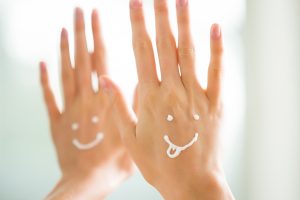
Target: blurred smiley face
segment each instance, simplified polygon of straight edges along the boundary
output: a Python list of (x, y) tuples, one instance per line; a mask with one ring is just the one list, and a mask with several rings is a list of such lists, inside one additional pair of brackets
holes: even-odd
[[(80, 150), (87, 150), (91, 149), (95, 147), (99, 144), (101, 143), (104, 138), (104, 134), (101, 132), (97, 132), (96, 134), (96, 138), (92, 141), (88, 143), (83, 144), (76, 138), (73, 139), (72, 142), (75, 147)], [(72, 132), (73, 131), (75, 132), (78, 131), (80, 127), (79, 123), (75, 122), (71, 125)], [(99, 118), (97, 116), (93, 116), (91, 119), (91, 123), (94, 124), (98, 124), (99, 122)]]
[[(171, 142), (168, 135), (164, 135), (164, 139), (167, 144), (169, 144), (169, 146), (167, 150), (167, 154), (169, 158), (175, 158), (181, 154), (181, 152), (192, 146), (198, 139), (199, 134), (196, 132), (192, 140), (187, 144), (183, 146), (178, 146)], [(169, 114), (166, 119), (168, 122), (172, 122), (174, 120), (174, 116), (173, 116)], [(193, 117), (195, 121), (199, 121), (200, 120), (200, 116), (198, 114), (194, 114)]]

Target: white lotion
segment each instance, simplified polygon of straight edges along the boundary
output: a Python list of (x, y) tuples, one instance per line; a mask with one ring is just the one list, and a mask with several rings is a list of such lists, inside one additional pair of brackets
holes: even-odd
[(98, 133), (97, 134), (95, 140), (92, 141), (92, 142), (85, 144), (80, 143), (80, 141), (76, 139), (72, 139), (74, 140), (72, 142), (75, 147), (80, 150), (88, 150), (93, 148), (99, 144), (100, 144), (104, 137), (104, 134), (100, 132)]
[(168, 122), (172, 122), (174, 119), (174, 117), (173, 116), (169, 114), (166, 119)]
[(79, 128), (79, 124), (75, 122), (76, 123), (72, 123), (71, 125), (71, 129), (74, 131), (77, 131)]
[[(168, 157), (172, 159), (175, 158), (180, 155), (180, 153), (193, 145), (198, 139), (198, 133), (195, 133), (195, 135), (193, 139), (186, 145), (181, 147), (176, 145), (171, 142), (167, 134), (166, 136), (165, 134), (164, 138), (165, 142), (169, 144), (169, 148), (167, 149), (167, 153)], [(173, 150), (173, 154), (172, 152)]]
[(98, 116), (94, 116), (91, 118), (91, 122), (94, 124), (97, 124), (99, 121), (99, 117)]
[(194, 114), (193, 116), (194, 120), (198, 121), (200, 118), (201, 117), (197, 114)]

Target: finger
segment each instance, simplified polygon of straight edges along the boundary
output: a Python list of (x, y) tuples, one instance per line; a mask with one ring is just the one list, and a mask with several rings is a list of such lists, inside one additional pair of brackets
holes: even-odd
[(70, 105), (73, 100), (75, 93), (75, 89), (74, 70), (72, 69), (72, 65), (71, 63), (69, 47), (68, 34), (66, 29), (62, 29), (61, 36), (61, 46), (60, 44), (61, 52), (61, 62), (62, 68), (61, 66), (62, 74), (63, 91), (64, 97), (65, 105), (66, 109)]
[(138, 87), (140, 86), (136, 86), (134, 93), (133, 106), (133, 111), (134, 111), (137, 116), (138, 114), (138, 105), (139, 101), (138, 94)]
[(91, 80), (91, 65), (90, 56), (88, 52), (86, 40), (85, 29), (84, 17), (83, 12), (80, 8), (76, 8), (75, 13), (75, 66), (76, 82), (77, 88), (79, 93), (85, 93), (90, 92), (92, 91)]
[(59, 110), (56, 104), (54, 96), (49, 84), (48, 75), (46, 67), (46, 63), (42, 62), (40, 64), (40, 78), (43, 91), (43, 94), (47, 109), (50, 120), (51, 121), (52, 121), (58, 117), (60, 115)]
[(155, 13), (156, 31), (156, 35), (158, 55), (160, 64), (162, 79), (163, 80), (179, 81), (180, 79), (177, 57), (177, 52), (176, 43), (174, 37), (172, 33), (170, 24), (168, 11), (167, 0), (154, 0)]
[(137, 121), (135, 115), (128, 109), (127, 104), (120, 90), (117, 85), (116, 85), (106, 76), (101, 76), (100, 79), (100, 86), (105, 94), (104, 95), (108, 96), (114, 104), (113, 109), (115, 119), (114, 120), (117, 124), (117, 126), (120, 131), (122, 139), (127, 146), (131, 149), (134, 148), (135, 144), (136, 138), (135, 130), (136, 122)]
[(192, 84), (193, 81), (195, 81), (195, 51), (193, 42), (192, 37), (190, 25), (190, 20), (189, 11), (188, 0), (177, 0), (177, 11), (178, 33), (178, 60), (180, 68), (181, 74), (181, 78), (185, 86), (187, 87)]
[(221, 89), (222, 69), (223, 48), (222, 39), (222, 35), (220, 26), (218, 24), (214, 24), (211, 29), (211, 58), (208, 73), (208, 84), (207, 91), (208, 97), (213, 104), (215, 105), (219, 105), (220, 103)]
[(130, 5), (130, 13), (132, 29), (132, 40), (135, 57), (137, 69), (138, 74), (139, 82), (142, 85), (149, 83), (150, 84), (158, 84), (158, 80), (156, 70), (154, 54), (152, 45), (151, 40), (148, 33), (146, 29), (144, 15), (142, 7), (142, 0), (131, 0)]
[(101, 32), (101, 28), (100, 24), (99, 17), (97, 10), (93, 10), (92, 15), (92, 27), (94, 42), (94, 51), (92, 55), (92, 60), (93, 70), (95, 70), (97, 72), (98, 76), (102, 75), (107, 74), (106, 61), (106, 54), (105, 45), (103, 41), (102, 33)]

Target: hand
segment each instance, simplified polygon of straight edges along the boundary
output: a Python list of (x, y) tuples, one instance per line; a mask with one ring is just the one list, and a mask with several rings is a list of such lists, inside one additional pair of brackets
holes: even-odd
[(168, 16), (167, 0), (154, 0), (156, 22), (157, 48), (162, 80), (158, 80), (153, 50), (150, 38), (146, 30), (141, 0), (130, 0), (133, 44), (139, 80), (137, 106), (138, 124), (125, 132), (124, 141), (146, 180), (151, 184), (167, 199), (173, 200), (180, 199), (234, 199), (228, 187), (218, 158), (219, 146), (218, 142), (220, 125), (222, 117), (221, 94), (222, 54), (223, 50), (221, 29), (218, 24), (213, 25), (211, 31), (211, 58), (208, 75), (208, 86), (206, 90), (200, 86), (195, 74), (195, 52), (190, 30), (188, 0), (177, 0), (178, 40), (178, 48), (172, 33)]
[[(122, 109), (126, 105), (119, 90), (113, 82), (106, 76), (107, 72), (106, 65), (104, 44), (101, 37), (97, 11), (93, 11), (92, 18), (92, 25), (94, 41), (94, 52), (90, 54), (87, 49), (83, 11), (77, 7), (75, 14), (75, 66), (72, 67), (70, 56), (67, 31), (63, 28), (61, 36), (61, 57), (63, 90), (65, 109), (62, 113), (60, 113), (54, 99), (54, 97), (49, 85), (47, 72), (45, 63), (41, 62), (41, 81), (43, 89), (45, 101), (48, 109), (51, 127), (51, 131), (56, 149), (62, 176), (61, 180), (53, 191), (49, 196), (50, 199), (65, 199), (70, 196), (73, 199), (96, 199), (103, 198), (113, 190), (131, 174), (133, 169), (131, 158), (122, 143), (120, 136), (120, 132), (116, 123), (119, 119), (128, 115), (126, 109)], [(99, 79), (99, 91), (95, 92), (92, 88), (91, 79), (91, 74), (96, 72)]]

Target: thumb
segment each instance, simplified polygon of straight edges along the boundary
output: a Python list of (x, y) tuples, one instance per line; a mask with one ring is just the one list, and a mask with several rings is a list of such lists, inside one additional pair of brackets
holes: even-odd
[(106, 91), (111, 97), (112, 102), (113, 100), (112, 112), (114, 120), (121, 135), (121, 137), (126, 146), (131, 147), (133, 148), (136, 137), (136, 124), (137, 120), (135, 115), (133, 111), (128, 108), (126, 101), (119, 88), (110, 78), (104, 75), (99, 77), (100, 89)]

